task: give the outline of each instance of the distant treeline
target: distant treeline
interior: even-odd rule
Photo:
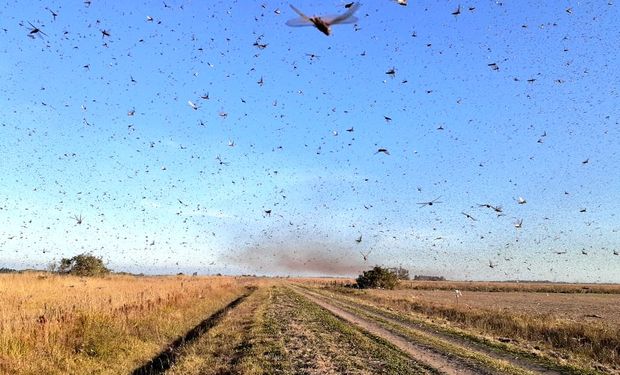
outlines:
[[[0,274],[5,273],[14,273],[18,272],[17,270],[9,268],[3,267],[1,268],[0,269]]]

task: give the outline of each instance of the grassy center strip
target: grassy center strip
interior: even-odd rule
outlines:
[[[433,369],[415,362],[388,342],[369,335],[291,290],[280,286],[272,288],[269,306],[265,312],[262,324],[257,331],[251,353],[246,359],[255,366],[273,370],[262,372],[238,372],[238,373],[333,374],[351,373],[360,374],[422,374],[437,373]],[[276,361],[282,368],[273,368]]]

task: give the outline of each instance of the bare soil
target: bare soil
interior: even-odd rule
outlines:
[[[620,304],[620,294],[600,294],[588,293],[584,294],[521,292],[487,292],[463,291],[458,303],[469,307],[497,311],[507,311],[528,314],[534,316],[545,316],[549,315],[562,319],[581,322],[585,321],[606,324],[614,326],[620,325],[620,315],[618,311]],[[392,291],[378,290],[371,290],[369,294],[392,298],[400,298],[453,306],[457,303],[454,291],[434,290],[396,290]]]

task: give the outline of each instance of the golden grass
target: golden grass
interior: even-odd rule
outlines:
[[[165,345],[191,328],[207,316],[243,293],[246,280],[226,277],[140,277],[115,275],[99,278],[87,278],[42,274],[16,274],[0,275],[0,373],[44,373],[48,374],[95,373],[117,373],[128,372],[157,354]]]
[[[267,304],[269,297],[267,293],[268,288],[264,287],[258,289],[237,306],[226,314],[219,323],[196,340],[182,349],[178,360],[172,368],[166,371],[166,375],[181,375],[198,374],[207,375],[212,374],[241,373],[239,365],[243,357],[247,356],[252,347],[250,340],[253,339],[252,331],[257,310]]]

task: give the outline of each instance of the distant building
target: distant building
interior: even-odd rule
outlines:
[[[437,276],[419,275],[415,275],[414,278],[414,280],[421,281],[444,281],[446,280],[445,277],[441,276]]]

